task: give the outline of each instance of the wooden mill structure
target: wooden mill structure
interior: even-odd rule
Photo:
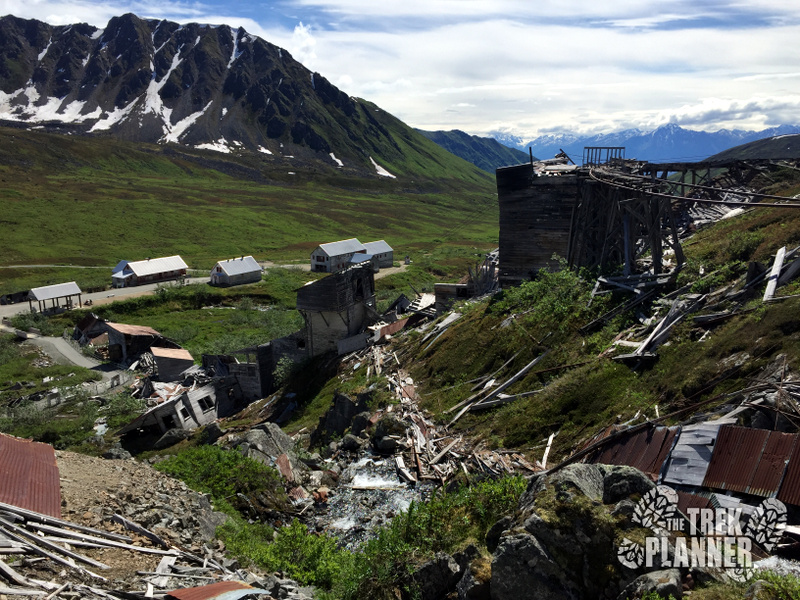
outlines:
[[[647,271],[655,276],[679,270],[684,261],[680,238],[692,229],[691,211],[700,206],[734,207],[766,197],[748,190],[747,186],[758,174],[781,165],[779,161],[737,161],[660,164],[624,159],[624,148],[592,148],[584,150],[584,165],[568,165],[566,160],[524,164],[496,169],[500,213],[499,278],[501,286],[515,285],[534,276],[542,267],[557,268],[559,259],[565,259],[570,267],[595,269],[632,275]]]

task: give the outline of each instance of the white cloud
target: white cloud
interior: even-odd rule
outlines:
[[[314,70],[317,57],[315,51],[316,41],[311,32],[311,26],[304,26],[301,21],[295,28],[288,49],[292,53],[294,58],[305,65],[308,68]]]

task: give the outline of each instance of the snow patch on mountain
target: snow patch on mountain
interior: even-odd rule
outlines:
[[[45,57],[48,51],[52,44],[52,38],[51,36],[48,42],[48,43],[44,49],[38,54],[37,60],[40,61]]]
[[[239,32],[235,33],[232,30],[233,46],[233,50],[230,58],[228,62],[227,67],[229,69],[235,61],[237,59],[241,56],[242,52],[239,50],[238,41],[238,35],[241,31],[240,29]]]
[[[124,121],[131,112],[139,100],[139,98],[134,98],[127,106],[115,109],[109,113],[105,119],[102,119],[93,125],[89,132],[102,131],[110,129],[115,124]]]
[[[344,164],[341,160],[337,158],[333,152],[329,154],[332,160],[338,164],[339,168],[343,168]]]
[[[387,171],[387,170],[376,163],[374,159],[370,155],[369,159],[375,168],[377,175],[392,178],[396,178],[396,176]]]
[[[167,121],[168,131],[161,141],[167,142],[178,143],[180,136],[206,112],[211,105],[213,101],[209,101],[207,105],[203,109],[192,114],[173,125]]]
[[[200,149],[210,150],[223,153],[231,153],[232,151],[227,142],[224,138],[221,138],[215,142],[211,143],[207,143],[196,145],[195,148]]]

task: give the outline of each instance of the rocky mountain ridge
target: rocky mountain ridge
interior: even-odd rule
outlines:
[[[734,130],[722,129],[716,132],[694,131],[670,123],[649,131],[630,129],[606,134],[586,135],[570,132],[543,135],[526,142],[521,137],[499,132],[491,132],[492,137],[502,144],[522,150],[530,148],[534,155],[543,158],[551,158],[563,149],[579,164],[583,148],[589,146],[625,146],[626,157],[657,162],[690,162],[702,160],[736,146],[758,140],[784,135],[800,133],[800,126],[782,125],[758,131]]]
[[[318,73],[311,72],[286,51],[239,28],[150,20],[128,14],[112,18],[103,30],[86,24],[60,26],[9,16],[0,17],[0,120],[71,134],[109,135],[133,142],[172,143],[229,153],[244,149],[286,157],[317,158],[335,169],[355,168],[386,177],[392,176],[385,166],[405,160],[403,144],[427,144],[419,135],[374,105],[347,95]]]
[[[417,129],[417,131],[450,152],[474,164],[480,168],[492,173],[499,167],[527,162],[530,158],[528,154],[519,150],[503,145],[493,138],[470,135],[460,130],[444,131],[426,131]]]

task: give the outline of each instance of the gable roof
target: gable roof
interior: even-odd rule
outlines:
[[[189,268],[188,266],[178,254],[173,256],[130,262],[123,266],[131,269],[136,276],[139,277],[172,271],[176,271]],[[122,263],[119,263],[113,270],[117,271]]]
[[[261,267],[255,259],[251,256],[245,256],[247,257],[228,259],[230,260],[219,261],[216,265],[220,267],[224,273],[230,276],[262,271]]]
[[[77,295],[83,293],[74,281],[70,282],[34,288],[29,291],[29,299],[40,301],[66,297],[73,295]]]
[[[335,256],[362,251],[365,249],[364,245],[356,238],[351,238],[349,239],[322,244],[318,247],[329,256]]]
[[[385,253],[393,251],[392,247],[386,242],[383,240],[377,240],[379,241],[369,242],[365,243],[364,246],[368,254],[378,254]]]

